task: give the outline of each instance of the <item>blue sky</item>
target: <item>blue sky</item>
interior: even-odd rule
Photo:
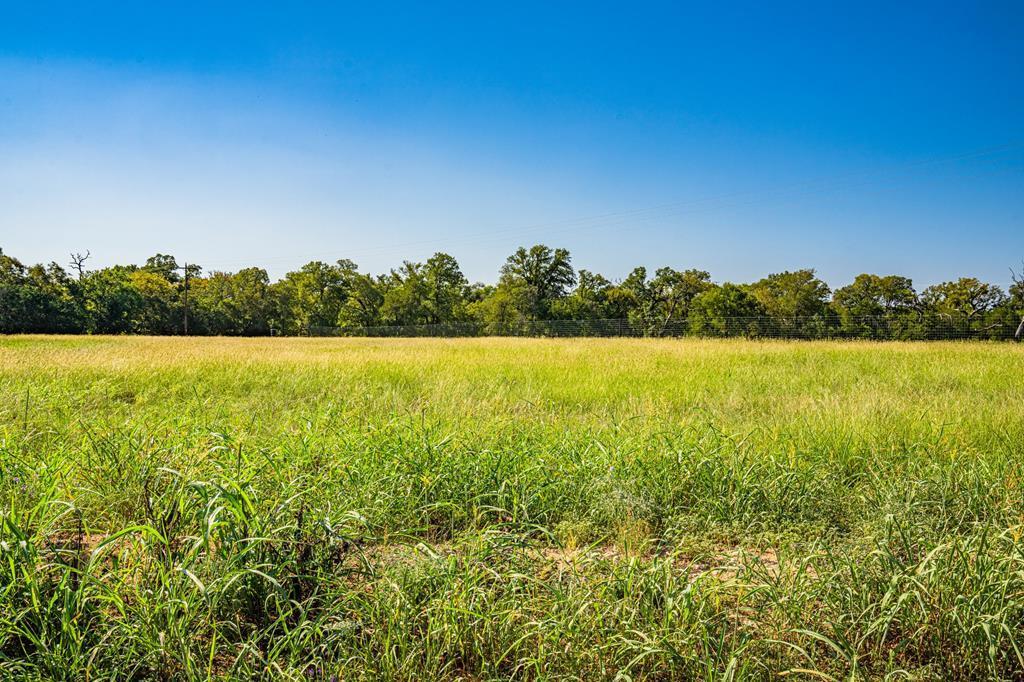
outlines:
[[[748,281],[779,270],[813,266],[834,286],[863,271],[907,274],[920,286],[968,274],[1004,284],[1024,256],[1024,10],[1023,3],[739,3],[727,8],[676,3],[217,3],[181,3],[155,10],[151,3],[0,3],[0,248],[26,261],[67,260],[67,252],[91,250],[94,265],[140,261],[159,251],[217,270],[262,264],[274,277],[311,259],[350,258],[374,273],[443,249],[457,257],[472,280],[494,281],[501,262],[516,246],[542,242],[571,249],[575,265],[622,278],[634,265],[708,268],[716,280]]]

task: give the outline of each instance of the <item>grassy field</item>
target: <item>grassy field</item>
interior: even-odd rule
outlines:
[[[1024,346],[956,343],[900,344],[670,340],[406,339],[209,339],[9,337],[0,341],[0,679],[469,679],[776,679],[779,673],[825,679],[937,679],[1022,678],[1024,657]]]

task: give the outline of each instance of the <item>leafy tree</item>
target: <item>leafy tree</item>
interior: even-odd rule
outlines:
[[[475,304],[474,311],[482,324],[484,332],[488,334],[500,334],[521,333],[527,326],[529,319],[525,312],[530,307],[525,295],[526,288],[507,284],[499,284],[487,297]]]
[[[552,308],[552,315],[559,319],[582,320],[606,319],[611,316],[609,313],[611,306],[609,295],[614,288],[611,282],[601,275],[593,273],[587,270],[580,270],[578,274],[578,282],[576,287],[569,295],[555,301]]]
[[[995,285],[982,282],[975,278],[961,278],[955,281],[949,281],[927,287],[922,294],[922,301],[929,311],[944,317],[974,320],[1004,302],[1005,296],[1001,288]]]
[[[241,270],[231,276],[229,284],[231,307],[232,333],[248,336],[265,334],[269,332],[270,301],[269,292],[269,276],[263,268],[249,267]]]
[[[189,278],[198,278],[202,276],[202,266],[192,263],[185,266],[179,265],[176,258],[172,255],[158,253],[148,258],[145,264],[139,269],[159,275],[164,279],[172,283],[177,283],[183,279],[183,275],[187,271]],[[79,254],[72,254],[72,263],[77,267],[84,258]]]
[[[137,302],[131,316],[131,332],[157,335],[177,333],[181,328],[183,321],[183,312],[179,302],[179,294],[177,288],[160,274],[151,270],[141,269],[128,273],[127,282],[138,295]]]
[[[196,264],[180,266],[174,256],[158,253],[148,258],[146,262],[131,279],[142,295],[146,302],[135,324],[140,333],[159,334],[174,334],[184,332],[184,323],[186,300],[194,291],[197,285],[201,286],[202,268]],[[194,301],[189,301],[188,312],[191,333],[209,333],[214,330],[202,326],[211,322],[202,309],[197,309]],[[73,256],[74,263],[78,256]]]
[[[739,334],[754,336],[764,333],[762,319],[765,314],[765,309],[755,296],[745,288],[731,283],[725,283],[720,286],[714,286],[701,293],[694,298],[690,307],[690,330],[695,334],[715,336],[730,336]]]
[[[77,333],[83,330],[84,315],[78,294],[77,282],[71,279],[66,271],[57,264],[52,262],[48,266],[36,265],[29,267],[27,273],[27,285],[29,294],[26,300],[26,320],[32,320],[33,331],[48,333]]]
[[[671,321],[684,320],[689,316],[691,302],[699,295],[713,286],[708,272],[692,269],[681,272],[668,267],[659,268],[652,279],[648,280],[646,268],[638,267],[631,272],[619,287],[629,302],[628,316],[632,325],[642,330],[645,335],[659,335],[664,333]]]
[[[384,292],[380,312],[383,324],[406,325],[439,324],[466,319],[466,298],[468,283],[457,262],[452,256],[440,252],[435,254],[424,264],[406,262],[397,270],[393,270],[379,281]]]
[[[269,278],[265,270],[258,268],[246,268],[236,273],[213,272],[208,277],[195,279],[190,286],[191,316],[194,321],[193,328],[200,329],[205,333],[248,336],[269,334],[270,330],[271,304]]]
[[[427,294],[428,322],[433,323],[448,323],[466,319],[467,314],[466,307],[469,288],[468,282],[455,258],[445,253],[437,252],[427,261],[423,270]]]
[[[5,255],[0,250],[0,333],[25,332],[51,333],[56,332],[76,332],[82,330],[82,310],[75,296],[74,284],[63,269],[54,263],[46,267],[35,265],[27,268],[17,259]]]
[[[0,332],[9,333],[26,331],[24,327],[28,301],[26,300],[25,281],[27,274],[25,266],[15,258],[5,255],[0,250]]]
[[[830,290],[826,283],[818,278],[812,268],[771,274],[750,286],[750,291],[761,304],[769,315],[780,318],[805,317],[823,315],[827,308],[827,300]]]
[[[817,277],[813,268],[771,274],[749,286],[749,290],[772,319],[772,333],[808,337],[823,337],[830,320],[827,300],[830,293],[829,287]]]
[[[466,298],[467,306],[471,307],[481,302],[494,293],[496,289],[494,285],[478,282],[468,286],[466,293]],[[472,309],[468,312],[473,317]]]
[[[232,273],[214,271],[203,277],[191,280],[189,290],[189,319],[190,333],[197,334],[229,335],[233,333],[233,312],[231,285]]]
[[[916,334],[915,329],[919,326],[915,314],[918,307],[918,298],[910,279],[896,275],[884,276],[861,274],[850,284],[835,291],[832,303],[839,316],[841,327],[847,335],[872,338],[884,338],[895,335],[901,338],[907,338]]]
[[[339,260],[333,265],[318,261],[309,262],[299,270],[288,273],[274,286],[278,310],[277,317],[278,327],[292,333],[298,333],[311,327],[331,327],[337,325],[341,311],[347,301],[352,280],[357,273],[356,265],[348,260]]]
[[[1008,290],[1010,298],[1014,305],[1024,308],[1024,269],[1019,273],[1012,267],[1010,271],[1012,283]]]
[[[384,297],[384,292],[380,281],[369,275],[356,272],[351,275],[347,300],[339,313],[338,324],[344,328],[370,327],[381,324],[380,311]]]
[[[478,282],[469,286],[466,291],[466,315],[468,319],[476,322],[481,330],[488,333],[488,320],[493,298],[497,291],[497,286]]]
[[[917,304],[917,296],[910,279],[894,275],[882,277],[871,274],[860,274],[851,284],[836,290],[833,297],[833,303],[847,314],[857,316],[880,316],[895,311],[905,311],[914,309]]]
[[[1009,291],[1010,301],[1015,308],[1020,311],[1024,311],[1024,279],[1019,279],[1010,287]]]
[[[159,253],[148,258],[145,265],[140,269],[146,272],[154,274],[162,278],[167,282],[176,283],[181,279],[177,271],[180,269],[174,256]]]
[[[423,265],[407,261],[398,270],[394,270],[380,280],[384,291],[379,313],[383,325],[422,325],[432,321],[430,307],[429,292]]]
[[[527,319],[534,320],[548,319],[554,301],[565,296],[576,281],[569,252],[560,248],[554,250],[544,245],[535,245],[528,250],[521,247],[507,259],[502,267],[498,288],[503,290],[503,300],[520,306],[519,312]]]
[[[93,333],[110,333],[115,334],[135,332],[134,321],[146,304],[142,295],[132,284],[130,277],[138,269],[134,266],[114,266],[87,273],[82,283],[82,292],[86,316],[86,331]]]
[[[977,334],[988,336],[995,330],[1010,323],[1012,316],[1006,295],[1000,287],[969,277],[930,286],[922,292],[921,300],[933,335],[943,337],[951,332]]]
[[[659,318],[656,301],[649,288],[646,268],[641,266],[636,268],[621,282],[613,296],[627,311],[627,316],[631,325],[646,335],[655,334],[659,326]]]

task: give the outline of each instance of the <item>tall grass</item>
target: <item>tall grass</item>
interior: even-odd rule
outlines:
[[[0,341],[0,679],[313,679],[773,679],[783,674],[821,679],[1015,679],[1024,676],[1024,348],[1005,345],[656,340],[416,339],[189,339],[17,337]]]

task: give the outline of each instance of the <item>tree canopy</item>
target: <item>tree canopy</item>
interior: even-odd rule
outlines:
[[[88,269],[90,254],[72,254],[68,270],[56,263],[28,266],[0,250],[0,332],[150,334],[182,334],[188,315],[188,333],[226,335],[301,334],[332,330],[345,334],[392,327],[455,328],[481,334],[529,333],[533,330],[578,329],[593,332],[608,329],[653,336],[666,334],[828,336],[863,338],[933,338],[944,328],[977,336],[1006,337],[1024,317],[1024,280],[1014,272],[1008,289],[969,277],[933,284],[918,294],[909,277],[864,273],[834,291],[811,268],[774,273],[752,283],[715,283],[708,271],[663,266],[653,272],[638,266],[619,282],[587,269],[575,271],[569,251],[540,244],[515,250],[502,265],[496,285],[469,282],[453,255],[438,252],[423,262],[408,261],[380,275],[362,272],[352,260],[312,261],[272,282],[265,270],[252,266],[235,272],[205,271],[198,265],[181,266],[175,256],[157,253],[140,266],[130,264]],[[588,324],[610,320],[620,321],[616,326]]]

